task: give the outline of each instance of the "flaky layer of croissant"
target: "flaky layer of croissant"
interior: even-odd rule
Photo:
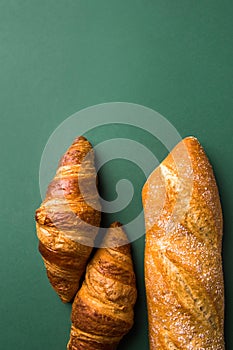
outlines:
[[[96,171],[94,161],[94,153],[91,144],[82,136],[75,139],[73,143],[61,159],[55,176],[49,185],[45,199],[35,214],[37,233],[39,240],[39,249],[44,261],[46,268],[48,277],[53,287],[60,297],[63,302],[70,302],[75,295],[78,289],[80,279],[85,270],[86,264],[94,245],[94,240],[98,231],[101,216],[96,187]]]
[[[69,350],[111,350],[115,349],[121,339],[131,328],[133,324],[133,309],[136,299],[136,294],[135,277],[128,240],[119,223],[114,223],[108,231],[105,239],[103,243],[106,248],[99,248],[87,267],[85,279],[81,288],[75,298],[72,308],[72,325],[70,339],[67,348]]]
[[[179,349],[195,349],[224,350],[223,326],[224,320],[224,293],[221,251],[222,231],[222,214],[218,191],[212,169],[203,149],[197,140],[191,136],[180,142],[156,170],[152,173],[143,189],[143,201],[146,225],[145,276],[149,323],[150,350]]]

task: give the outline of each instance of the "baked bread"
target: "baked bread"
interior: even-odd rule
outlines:
[[[178,144],[163,162],[149,177],[143,189],[142,196],[145,216],[146,232],[145,263],[145,278],[148,313],[150,350],[169,349],[193,349],[224,350],[224,292],[221,251],[222,247],[222,232],[223,226],[221,206],[217,187],[212,168],[202,147],[196,138],[188,137]]]
[[[69,342],[67,348],[69,350],[114,350],[123,336],[132,328],[134,315],[133,308],[137,295],[135,283],[135,278],[129,244],[126,236],[122,228],[119,223],[113,223],[107,233],[103,243],[104,248],[99,248],[93,258],[88,265],[86,271],[85,280],[81,288],[76,295],[72,308],[72,325]]]
[[[75,139],[73,143],[61,159],[55,176],[49,185],[45,199],[38,210],[36,210],[36,223],[37,233],[39,240],[39,250],[44,261],[50,283],[58,294],[63,302],[70,302],[75,295],[79,286],[79,281],[86,268],[87,261],[94,245],[94,240],[98,232],[101,216],[96,187],[96,172],[94,162],[94,153],[91,144],[82,136]],[[82,184],[82,191],[79,189]]]

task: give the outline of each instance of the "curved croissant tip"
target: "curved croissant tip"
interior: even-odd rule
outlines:
[[[108,230],[103,242],[103,246],[108,247],[115,249],[117,249],[117,247],[125,246],[129,244],[129,241],[127,236],[123,228],[123,225],[119,222],[116,221],[111,224]]]
[[[74,139],[74,143],[81,141],[89,141],[83,136],[78,136]]]
[[[110,226],[110,228],[120,227],[123,225],[121,223],[116,221],[117,222],[113,222]]]
[[[83,144],[84,143],[86,143],[87,146],[87,144],[92,148],[93,148],[92,145],[87,138],[81,135],[82,136],[77,136],[74,140],[72,144],[73,145],[80,144],[81,147]]]

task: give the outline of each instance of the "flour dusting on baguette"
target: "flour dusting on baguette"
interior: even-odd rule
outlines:
[[[195,137],[187,137],[177,145],[159,167],[155,169],[148,179],[143,189],[142,196],[144,209],[146,230],[145,267],[145,279],[147,298],[149,328],[150,350],[177,349],[193,349],[224,350],[224,336],[223,332],[224,320],[224,293],[221,250],[222,250],[222,211],[217,187],[212,168],[203,148]]]

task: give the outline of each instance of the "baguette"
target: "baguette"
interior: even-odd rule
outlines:
[[[222,234],[223,224],[221,206],[217,187],[212,168],[202,147],[195,137],[187,137],[177,145],[159,167],[151,174],[143,188],[142,195],[145,216],[146,234],[145,261],[145,279],[148,313],[150,350],[181,349],[193,349],[224,350],[224,289],[221,252],[222,248]]]

